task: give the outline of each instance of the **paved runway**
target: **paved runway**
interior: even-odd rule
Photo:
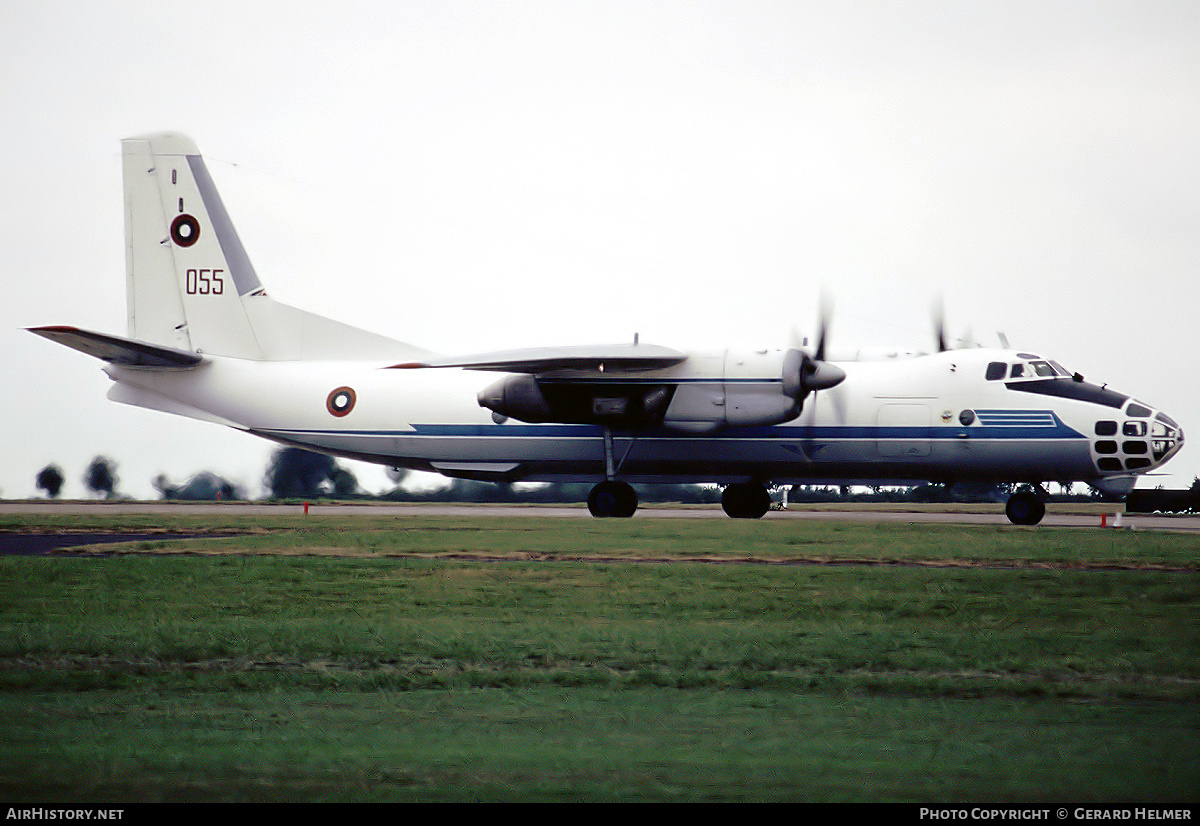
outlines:
[[[270,503],[87,502],[0,501],[0,515],[125,515],[132,514],[267,515],[303,514],[303,505]],[[580,518],[591,518],[585,505],[543,506],[452,504],[393,504],[373,503],[316,504],[309,507],[310,515],[355,515],[409,517],[421,515]],[[770,520],[808,520],[921,524],[1010,525],[1001,509],[973,512],[882,510],[869,506],[850,509],[819,509],[813,506],[793,505],[789,510],[769,512],[764,518]],[[1200,516],[1183,514],[1121,514],[1121,529],[1178,531],[1200,533]],[[634,518],[643,519],[725,519],[725,515],[718,506],[692,507],[652,507],[640,508]],[[1101,527],[1101,513],[1056,513],[1052,504],[1040,527]],[[1124,508],[1118,507],[1107,515],[1107,526],[1114,527],[1116,513]]]

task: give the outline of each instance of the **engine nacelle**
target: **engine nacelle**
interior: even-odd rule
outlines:
[[[555,421],[545,397],[533,376],[524,374],[509,376],[490,385],[478,393],[477,398],[478,404],[502,416],[514,418],[524,422],[542,423]]]
[[[643,428],[660,425],[675,388],[668,384],[650,386],[634,383],[587,381],[555,381],[551,379],[539,382],[533,375],[511,375],[485,388],[476,396],[479,404],[499,415],[531,423],[544,423],[548,422],[594,424],[625,428]]]
[[[713,375],[712,379],[689,380],[677,387],[663,424],[669,428],[693,432],[707,432],[726,426],[742,427],[775,425],[794,419],[801,411],[796,399],[786,391],[786,378],[782,383],[780,377],[791,371],[799,388],[801,365],[798,352],[793,360],[791,352],[779,350],[744,350],[731,349],[708,357],[706,364],[697,357],[688,356],[699,368]]]
[[[796,400],[783,394],[778,383],[759,385],[726,385],[725,423],[732,426],[769,426],[789,421],[799,415],[800,407]]]
[[[478,403],[497,415],[531,423],[582,423],[629,429],[642,429],[659,426],[702,433],[725,426],[741,427],[772,426],[798,417],[808,394],[835,386],[846,377],[842,369],[795,349],[689,354],[689,373],[647,381],[650,376],[571,376],[519,374],[506,376],[478,393]]]

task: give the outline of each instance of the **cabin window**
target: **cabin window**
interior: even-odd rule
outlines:
[[[1145,436],[1147,432],[1147,422],[1127,421],[1123,423],[1122,431],[1122,435],[1127,436],[1134,436],[1136,437]]]
[[[1151,413],[1151,410],[1137,403],[1131,403],[1125,414],[1131,417],[1144,418],[1149,417]]]
[[[1117,422],[1113,421],[1098,421],[1095,426],[1095,434],[1099,436],[1114,436],[1117,432]]]
[[[992,362],[987,366],[986,379],[989,381],[1001,380],[1005,377],[1007,370],[1007,364],[1003,362]]]

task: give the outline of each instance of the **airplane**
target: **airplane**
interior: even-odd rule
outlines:
[[[936,352],[895,359],[835,361],[826,357],[829,322],[823,310],[815,346],[688,351],[639,342],[551,347],[444,356],[277,302],[266,294],[194,141],[178,133],[160,133],[123,140],[128,335],[118,336],[67,326],[32,327],[32,332],[105,361],[112,400],[231,427],[280,443],[359,460],[480,481],[593,481],[587,508],[596,517],[630,517],[638,507],[632,483],[714,483],[723,486],[722,507],[731,518],[761,518],[771,506],[770,487],[820,483],[1004,482],[1020,486],[1007,500],[1006,514],[1015,525],[1037,525],[1045,514],[1046,483],[1085,482],[1113,499],[1128,495],[1139,476],[1159,468],[1180,450],[1185,440],[1179,423],[1151,405],[1070,372],[1048,357],[1009,348],[950,348],[940,327]]]

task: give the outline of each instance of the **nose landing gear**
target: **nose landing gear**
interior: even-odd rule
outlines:
[[[1006,514],[1011,522],[1018,525],[1038,525],[1045,515],[1045,505],[1042,499],[1036,492],[1029,490],[1022,490],[1011,495],[1007,501],[1006,508]]]

